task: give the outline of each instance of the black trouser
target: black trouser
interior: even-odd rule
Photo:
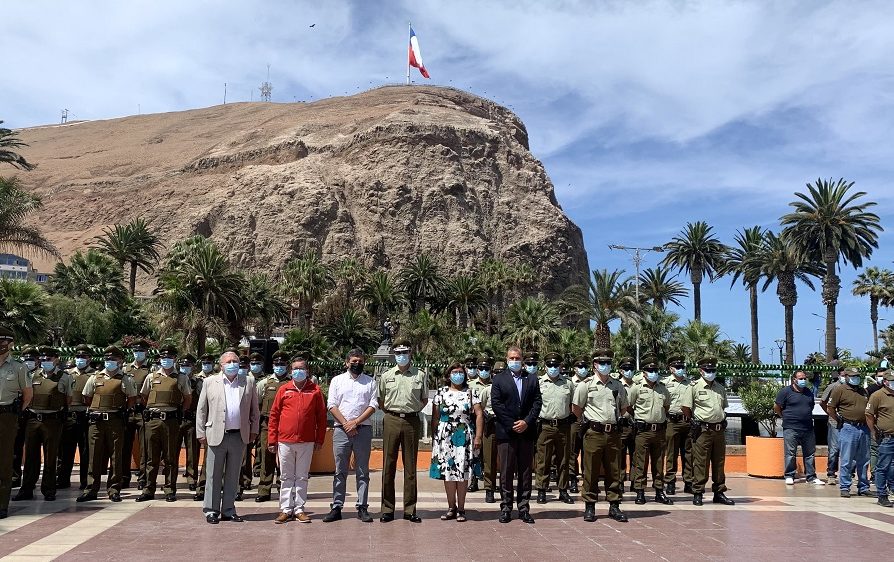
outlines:
[[[86,411],[68,412],[63,424],[62,440],[60,445],[57,474],[57,485],[61,487],[70,486],[75,454],[78,453],[79,461],[79,482],[81,490],[86,487],[87,481],[89,460],[88,445],[88,423]]]
[[[535,446],[535,440],[518,436],[514,436],[506,440],[497,439],[497,447],[500,470],[500,484],[502,495],[501,506],[502,510],[512,510],[514,500],[520,513],[528,511],[532,488],[533,461]],[[517,484],[513,481],[517,480]]]
[[[28,420],[24,417],[24,413],[17,416],[17,427],[15,432],[15,436],[13,448],[13,458],[12,462],[13,470],[13,480],[21,481],[24,461],[25,428]]]
[[[58,451],[62,433],[62,417],[57,414],[43,414],[41,418],[33,417],[27,420],[26,429],[25,462],[22,480],[21,490],[29,492],[33,491],[40,475],[41,485],[41,491],[44,496],[54,496],[56,492],[56,475]],[[43,470],[41,475],[41,464],[43,464]]]
[[[141,413],[133,413],[125,424],[123,438],[123,450],[122,454],[124,463],[123,482],[123,487],[129,487],[132,477],[132,473],[131,469],[133,457],[133,447],[135,440],[139,440],[139,447],[140,451],[138,467],[138,474],[137,478],[140,485],[145,486],[146,482],[146,445],[144,427],[144,421]]]

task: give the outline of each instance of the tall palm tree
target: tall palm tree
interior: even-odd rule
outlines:
[[[237,332],[240,337],[246,323],[254,323],[255,337],[266,338],[272,333],[274,322],[287,318],[289,309],[288,305],[278,294],[273,282],[266,274],[256,273],[249,276],[243,286],[243,294],[237,314],[232,320],[231,338],[236,339]]]
[[[759,225],[750,228],[746,228],[736,233],[735,238],[736,245],[729,249],[723,269],[724,273],[732,274],[731,288],[739,279],[749,292],[749,297],[751,320],[751,363],[760,363],[759,354],[758,307],[758,285],[762,276],[759,261],[753,258],[760,254],[764,240],[764,231]]]
[[[469,329],[470,320],[473,315],[487,304],[487,297],[483,286],[477,277],[463,275],[459,275],[448,281],[447,290],[448,306],[456,312],[457,327],[465,330]]]
[[[334,322],[323,327],[321,331],[328,341],[341,348],[347,350],[355,348],[370,350],[378,343],[377,338],[378,332],[369,326],[369,319],[364,312],[351,308],[346,308]]]
[[[479,275],[486,292],[488,301],[487,316],[487,331],[489,335],[493,335],[496,324],[502,316],[504,301],[503,297],[513,281],[513,272],[505,261],[494,259],[485,259],[479,269]]]
[[[8,279],[0,278],[0,324],[12,330],[15,334],[17,344],[28,343],[42,343],[47,334],[46,320],[48,315],[47,296],[43,288],[34,283]]]
[[[30,146],[20,140],[16,132],[7,128],[0,127],[0,163],[7,163],[17,168],[28,171],[32,170],[35,166],[28,162],[25,158],[12,149],[15,149]],[[4,122],[0,119],[0,126]]]
[[[660,264],[689,274],[693,289],[694,317],[695,321],[701,321],[701,296],[700,287],[705,274],[712,281],[721,274],[724,258],[728,248],[716,238],[712,232],[713,228],[703,221],[687,224],[686,228],[664,247],[668,253]]]
[[[564,327],[558,330],[554,341],[549,350],[560,355],[565,365],[570,366],[579,358],[587,358],[590,353],[592,346],[592,339],[588,330]],[[585,360],[589,363],[589,358]]]
[[[516,344],[526,349],[546,350],[550,342],[553,341],[558,331],[561,317],[556,307],[544,299],[536,297],[528,297],[513,304],[507,309],[503,324],[504,336],[507,342]]]
[[[889,270],[876,267],[869,267],[854,280],[852,291],[855,296],[870,296],[870,319],[872,324],[874,347],[874,351],[879,352],[877,321],[878,323],[878,307],[880,302],[885,303],[894,299],[894,274]]]
[[[712,323],[704,323],[697,321],[690,321],[674,334],[674,338],[671,345],[676,351],[683,354],[688,363],[694,363],[706,356],[711,356],[721,360],[730,360],[733,355],[733,341],[722,338],[720,326]]]
[[[425,307],[443,298],[446,287],[446,280],[441,274],[438,267],[428,254],[424,253],[417,256],[413,262],[402,268],[399,274],[399,279],[403,290],[407,295],[411,313],[415,313]]]
[[[132,298],[135,292],[136,278],[138,269],[148,274],[154,271],[155,265],[158,261],[161,242],[157,234],[149,228],[148,224],[141,218],[136,218],[129,223],[104,229],[103,234],[95,239],[95,246],[116,260],[122,269],[126,263],[130,266],[129,293]]]
[[[609,270],[594,270],[586,286],[577,286],[569,288],[563,296],[562,303],[567,310],[595,322],[594,337],[594,347],[611,347],[610,321],[621,320],[622,324],[636,322],[638,318],[638,309],[631,277],[623,277],[624,270],[607,271]]]
[[[346,303],[352,303],[355,291],[362,283],[368,272],[364,266],[354,258],[349,257],[341,260],[335,264],[333,273],[338,285],[343,288]]]
[[[282,275],[284,294],[296,304],[300,316],[304,321],[303,327],[308,330],[313,327],[314,306],[323,299],[326,294],[335,284],[335,279],[332,268],[323,262],[313,253],[308,252],[301,257],[291,260],[285,264]]]
[[[812,290],[815,288],[809,276],[819,277],[822,273],[822,268],[789,239],[785,233],[779,236],[769,230],[764,233],[764,242],[761,252],[750,259],[760,264],[761,272],[765,280],[761,290],[765,291],[773,281],[777,281],[777,295],[784,309],[785,337],[786,354],[785,363],[794,364],[793,308],[797,303],[797,291],[796,280],[800,280]]]
[[[40,198],[29,193],[22,189],[17,178],[6,178],[0,177],[0,251],[19,251],[28,250],[59,257],[59,253],[55,246],[36,228],[27,225],[25,220],[28,216],[42,207]]]
[[[422,308],[419,312],[410,315],[406,324],[401,330],[410,341],[415,352],[420,360],[428,360],[445,355],[444,343],[448,338],[450,332],[448,324],[444,320],[443,315],[433,314]]]
[[[798,199],[790,204],[794,211],[781,217],[781,222],[793,242],[813,261],[819,261],[825,265],[825,274],[823,278],[822,298],[826,308],[826,357],[833,357],[836,351],[836,307],[840,289],[840,279],[835,272],[838,263],[850,264],[855,268],[862,267],[863,259],[870,257],[874,249],[878,248],[878,234],[882,229],[878,215],[867,210],[877,204],[871,201],[860,201],[867,193],[860,191],[849,193],[854,184],[841,178],[836,183],[830,180],[819,179],[813,184],[807,184],[808,194],[794,193]]]
[[[84,297],[100,303],[107,309],[117,310],[123,307],[128,298],[120,265],[113,258],[94,248],[89,248],[85,254],[78,250],[70,257],[68,265],[62,262],[56,264],[49,285],[50,291],[73,298]]]
[[[387,272],[379,270],[373,273],[359,289],[357,295],[364,302],[368,312],[377,320],[377,326],[381,327],[389,316],[394,314],[402,308],[406,301],[406,297],[402,289],[391,278]]]
[[[688,291],[682,283],[676,280],[676,273],[671,277],[670,270],[659,266],[655,268],[647,268],[640,273],[640,297],[643,302],[649,302],[658,309],[664,311],[668,302],[680,307],[681,303],[679,299],[688,296]]]

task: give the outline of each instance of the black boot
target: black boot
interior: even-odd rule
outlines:
[[[627,522],[628,518],[620,509],[619,502],[611,502],[609,512],[609,517],[619,522]]]
[[[540,504],[544,504],[547,503],[546,496],[546,490],[542,489],[538,489],[536,503]]]
[[[636,491],[636,495],[635,504],[638,505],[643,505],[647,502],[646,501],[644,490],[638,490]]]
[[[574,501],[570,496],[567,490],[562,490],[559,494],[559,500],[564,503],[568,504],[572,504],[575,502]]]
[[[673,505],[674,502],[664,494],[666,493],[661,490],[656,490],[655,501],[665,505]]]
[[[592,522],[596,521],[595,507],[595,503],[591,502],[585,502],[585,509],[583,518],[585,522]]]
[[[333,507],[330,511],[322,520],[325,524],[326,523],[337,521],[342,519],[342,511],[341,507]]]
[[[684,483],[684,486],[683,493],[693,493],[692,484],[690,483]]]
[[[730,506],[735,505],[734,501],[726,497],[723,492],[718,492],[714,494],[713,503],[717,504],[721,504]]]
[[[479,491],[478,477],[472,477],[471,482],[469,486],[467,491],[471,493]]]
[[[495,503],[494,491],[491,489],[487,489],[489,490],[485,490],[485,503]]]
[[[578,494],[579,492],[578,484],[576,475],[574,475],[571,479],[569,488],[569,492],[573,494]]]
[[[701,506],[703,505],[703,494],[701,493],[693,493],[692,505]]]
[[[665,487],[665,491],[666,495],[670,496],[676,494],[675,484],[666,484]]]

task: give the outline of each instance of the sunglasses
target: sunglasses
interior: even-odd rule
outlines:
[[[712,374],[716,372],[716,370],[714,369],[703,369],[703,371],[707,374]]]
[[[529,361],[524,363],[526,364],[524,365],[529,366],[537,366],[538,363],[535,361]]]

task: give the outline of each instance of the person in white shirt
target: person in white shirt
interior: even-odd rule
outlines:
[[[354,455],[357,496],[356,506],[358,520],[368,523],[373,521],[368,512],[369,462],[372,439],[372,423],[370,418],[378,406],[376,380],[364,373],[365,355],[361,349],[352,349],[345,358],[347,371],[333,378],[329,387],[327,407],[335,420],[333,439],[333,449],[335,460],[335,472],[333,486],[333,499],[330,512],[323,518],[323,522],[340,521],[346,493],[347,476],[351,455]]]

